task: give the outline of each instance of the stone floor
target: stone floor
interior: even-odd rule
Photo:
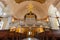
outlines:
[[[27,39],[22,39],[25,40],[39,40],[35,38],[25,38]]]

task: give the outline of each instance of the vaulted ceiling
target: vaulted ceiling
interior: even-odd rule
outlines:
[[[42,3],[43,3],[47,0],[14,0],[17,2],[15,3],[20,3],[24,1],[36,1]]]
[[[60,1],[59,3],[60,0],[32,0],[34,1],[28,0],[2,0],[4,3],[8,5],[11,13],[9,14],[11,14],[15,17],[19,19],[23,19],[25,14],[29,12],[28,11],[27,7],[30,2],[32,3],[33,7],[33,11],[32,12],[36,14],[38,16],[38,20],[39,18],[43,18],[47,16],[48,16],[48,9],[51,4],[52,4],[57,7],[60,12]]]

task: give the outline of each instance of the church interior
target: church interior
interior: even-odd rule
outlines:
[[[0,0],[0,40],[60,40],[60,0]]]

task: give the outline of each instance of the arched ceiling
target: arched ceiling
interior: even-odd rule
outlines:
[[[38,20],[39,18],[43,18],[47,16],[48,16],[48,9],[51,4],[55,5],[59,10],[60,8],[59,4],[60,6],[60,2],[55,0],[35,0],[31,1],[27,0],[18,0],[20,1],[16,0],[3,0],[5,4],[6,3],[10,8],[10,13],[11,11],[10,15],[11,14],[15,17],[19,19],[23,19],[24,15],[29,12],[27,8],[28,4],[31,2],[34,7],[32,12],[34,13],[38,16]],[[16,1],[18,2],[20,3],[16,3]],[[44,1],[43,3],[41,2]]]
[[[26,2],[21,3],[19,9],[15,12],[15,16],[17,16],[19,18],[25,18],[23,16],[27,13],[29,13],[27,6],[28,6],[30,2],[32,3],[33,7],[33,8],[32,12],[36,14],[38,18],[45,17],[45,16],[43,15],[47,15],[46,11],[43,9],[40,3],[33,1],[24,1]],[[39,5],[40,5],[40,6],[39,7]],[[20,14],[17,14],[18,13]],[[44,14],[44,13],[45,13],[46,14]]]
[[[16,3],[20,3],[24,1],[36,1],[42,3],[43,3],[47,0],[15,0]]]

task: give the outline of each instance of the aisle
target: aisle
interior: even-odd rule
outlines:
[[[35,38],[25,38],[27,39],[22,39],[25,40],[39,40]]]

